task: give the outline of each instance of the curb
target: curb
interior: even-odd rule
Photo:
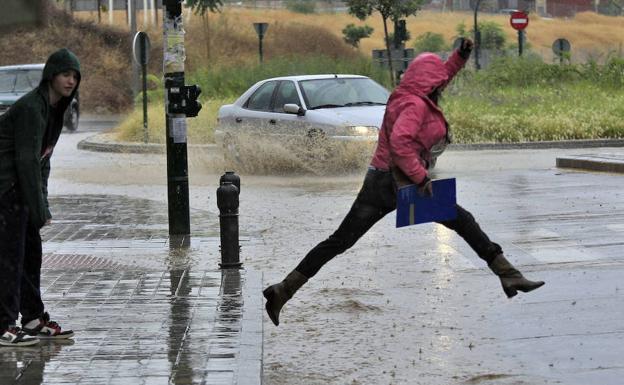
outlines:
[[[591,140],[575,140],[553,141],[526,142],[510,143],[484,143],[462,144],[450,144],[447,148],[448,151],[479,150],[496,150],[519,149],[549,149],[556,148],[565,149],[584,148],[607,147],[624,147],[624,139],[595,139]]]
[[[164,144],[129,142],[118,142],[112,141],[104,136],[107,134],[97,134],[80,141],[77,145],[78,150],[83,150],[97,152],[124,153],[147,154],[166,154],[166,145]],[[216,144],[194,144],[188,146],[189,148],[200,149],[207,151],[217,151],[218,147]]]
[[[606,154],[602,155],[588,155],[568,156],[556,157],[556,166],[560,168],[568,168],[595,171],[618,173],[624,173],[624,156],[618,156]]]

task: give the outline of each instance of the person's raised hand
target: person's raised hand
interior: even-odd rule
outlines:
[[[468,38],[462,38],[461,44],[460,45],[458,49],[459,54],[465,59],[468,59],[474,47],[474,44],[472,40]]]

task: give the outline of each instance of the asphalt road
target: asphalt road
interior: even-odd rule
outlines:
[[[513,384],[620,385],[624,374],[624,254],[624,177],[620,174],[573,171],[555,168],[555,158],[560,155],[622,152],[619,149],[577,149],[458,151],[448,152],[439,159],[435,177],[457,177],[458,201],[471,211],[491,238],[502,245],[509,259],[530,278],[546,280],[546,287],[508,301],[497,280],[459,237],[442,226],[429,224],[395,230],[393,213],[382,220],[351,249],[328,264],[284,308],[278,329],[265,318],[264,384],[306,384]],[[363,172],[345,176],[296,176],[278,177],[242,175],[240,218],[245,264],[263,272],[266,285],[281,280],[316,243],[324,239],[337,227],[352,202],[363,178]],[[163,155],[108,154],[75,150],[78,141],[101,129],[102,125],[85,123],[77,133],[63,136],[53,158],[50,195],[111,194],[166,202],[166,161]],[[191,207],[217,214],[215,192],[223,166],[198,153],[190,158]]]

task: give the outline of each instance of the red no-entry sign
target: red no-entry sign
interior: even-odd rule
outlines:
[[[510,21],[511,27],[519,31],[523,30],[527,27],[529,23],[529,19],[527,14],[524,12],[520,11],[516,11],[511,14]]]

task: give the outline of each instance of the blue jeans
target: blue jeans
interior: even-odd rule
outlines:
[[[327,239],[312,248],[295,269],[308,278],[312,278],[320,269],[324,265],[337,255],[341,254],[354,245],[372,226],[386,215],[396,209],[396,186],[391,172],[371,169],[367,173],[361,189],[350,210],[337,230]],[[464,239],[479,256],[489,264],[502,250],[499,245],[491,241],[481,229],[470,212],[457,205],[457,218],[453,220],[439,223],[454,231]]]
[[[16,321],[21,311],[23,323],[38,318],[43,314],[44,306],[41,299],[40,288],[40,276],[42,260],[42,245],[39,229],[34,226],[30,226],[28,222],[28,209],[23,205],[19,196],[18,189],[14,187],[0,197],[0,330],[5,329]]]

